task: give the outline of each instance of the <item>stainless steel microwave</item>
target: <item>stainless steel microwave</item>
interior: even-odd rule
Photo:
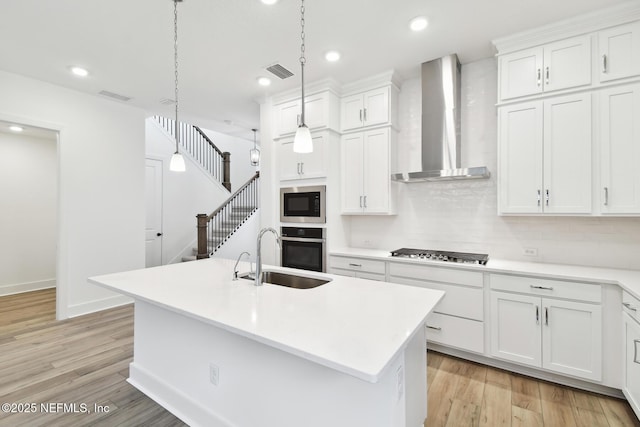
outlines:
[[[289,222],[298,223],[326,223],[326,186],[306,186],[304,187],[289,187],[280,189],[280,221],[285,223]]]

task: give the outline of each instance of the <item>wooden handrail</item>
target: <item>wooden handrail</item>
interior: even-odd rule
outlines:
[[[204,138],[217,153],[221,156],[223,156],[223,153],[213,142],[199,127],[195,126],[192,127]]]

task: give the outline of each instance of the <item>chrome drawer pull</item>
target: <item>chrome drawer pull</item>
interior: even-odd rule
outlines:
[[[361,264],[349,263],[349,266],[356,267],[362,267],[362,265]]]
[[[536,324],[539,325],[539,306],[536,305]]]
[[[635,341],[634,339],[634,363],[640,364],[640,362],[638,359],[638,344],[640,344],[640,340],[636,339]]]
[[[623,302],[623,306],[624,306],[628,309],[632,311],[637,312],[637,308],[636,308],[629,303],[625,302]]]
[[[437,327],[428,325],[425,326],[429,329],[440,331],[442,329],[441,327]]]
[[[534,289],[549,290],[553,290],[553,287],[547,287],[534,285],[530,285],[531,288]]]

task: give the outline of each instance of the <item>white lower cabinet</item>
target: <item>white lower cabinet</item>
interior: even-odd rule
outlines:
[[[587,284],[498,275],[491,275],[491,356],[576,377],[600,382],[602,376],[602,309],[598,299],[599,286]],[[588,302],[575,301],[539,296],[545,293],[555,296],[579,298],[583,287]],[[529,295],[503,291],[522,291],[522,283],[529,280]],[[509,286],[510,279],[514,281],[513,286]]]
[[[622,315],[623,319],[623,392],[634,412],[640,419],[640,312],[640,300],[636,299],[625,292],[623,296],[623,303],[624,307]]]
[[[386,280],[386,265],[384,261],[373,260],[369,259],[353,257],[347,257],[331,255],[329,258],[329,273],[346,276],[362,278],[371,280],[384,281]]]
[[[433,313],[427,318],[426,326],[427,330],[427,341],[476,353],[484,353],[484,315],[483,292],[483,274],[479,272],[442,268],[412,264],[389,262],[389,281],[396,283],[445,291],[445,295],[435,308]]]

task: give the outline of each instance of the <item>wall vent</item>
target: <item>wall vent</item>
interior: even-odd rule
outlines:
[[[175,104],[175,100],[167,98],[164,98],[159,101],[161,105],[173,105]]]
[[[273,64],[265,69],[281,79],[285,79],[289,77],[293,76],[293,73],[281,65],[279,64]]]
[[[98,93],[101,95],[115,99],[121,101],[126,102],[132,99],[133,98],[129,97],[112,92],[104,90],[103,90]]]

